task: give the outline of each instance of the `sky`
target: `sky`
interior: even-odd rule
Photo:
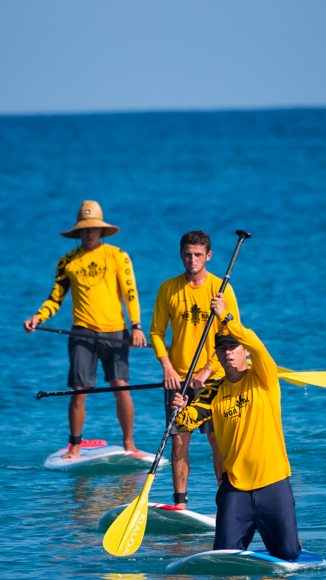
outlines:
[[[167,110],[192,110],[313,106],[326,106],[326,33],[326,0],[0,0],[0,114]]]

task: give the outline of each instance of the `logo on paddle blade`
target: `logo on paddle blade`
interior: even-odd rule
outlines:
[[[127,555],[130,553],[132,553],[132,549],[135,543],[135,542],[139,535],[139,532],[141,532],[146,524],[147,519],[145,514],[141,514],[136,523],[130,536],[129,537],[123,552],[123,555]]]

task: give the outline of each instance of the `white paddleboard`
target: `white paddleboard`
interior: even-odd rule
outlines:
[[[174,534],[190,534],[202,532],[215,531],[215,515],[205,515],[186,509],[181,509],[171,505],[158,503],[148,503],[148,512],[146,529],[146,533],[163,535]],[[117,517],[129,504],[123,504],[109,510],[103,514],[99,521],[99,529],[105,533],[110,526]]]
[[[58,470],[75,470],[86,466],[111,467],[124,467],[128,469],[145,469],[151,465],[155,459],[155,455],[144,451],[138,450],[135,452],[126,452],[122,446],[114,445],[108,445],[106,440],[86,440],[81,443],[80,455],[74,458],[64,458],[63,455],[68,451],[69,446],[63,448],[50,455],[45,461],[44,466],[49,469]],[[167,459],[162,458],[159,465],[164,465],[168,463]]]
[[[169,564],[166,569],[166,573],[173,574],[210,575],[216,575],[267,574],[275,572],[292,572],[309,569],[318,569],[326,567],[326,559],[319,555],[308,551],[303,551],[297,560],[290,562],[270,556],[266,550],[249,551],[229,550],[214,550],[195,554],[178,560]]]

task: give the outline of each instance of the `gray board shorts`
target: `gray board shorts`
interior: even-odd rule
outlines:
[[[126,330],[105,333],[101,332],[96,332],[80,326],[73,326],[68,344],[68,349],[70,365],[68,376],[68,386],[72,388],[80,387],[87,388],[94,388],[96,384],[96,377],[98,360],[101,361],[104,373],[104,378],[107,383],[116,380],[122,380],[127,382],[129,378],[129,332]]]

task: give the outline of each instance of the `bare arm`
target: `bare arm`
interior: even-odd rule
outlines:
[[[34,332],[36,328],[40,322],[40,317],[36,314],[34,314],[31,318],[24,321],[24,327],[26,332],[30,333]]]
[[[168,355],[162,356],[158,359],[162,367],[163,371],[163,375],[164,387],[169,390],[181,390],[181,383],[180,378],[178,374],[173,367],[169,359]]]

